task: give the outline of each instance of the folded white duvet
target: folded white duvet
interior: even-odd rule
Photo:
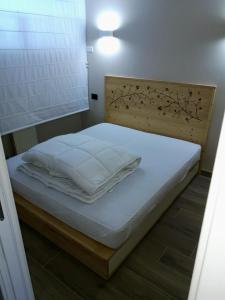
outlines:
[[[19,167],[20,170],[33,177],[34,177],[50,187],[54,188],[79,199],[85,202],[91,203],[102,196],[116,184],[134,171],[135,171],[140,162],[141,158],[128,152],[123,147],[99,140],[83,134],[70,134],[62,136],[56,137],[45,142],[35,146],[23,154],[22,159],[27,163]]]

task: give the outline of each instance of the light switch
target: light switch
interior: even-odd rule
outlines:
[[[87,46],[87,53],[91,54],[92,53],[94,52],[94,47],[92,46]]]

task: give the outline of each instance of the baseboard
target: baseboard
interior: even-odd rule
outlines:
[[[201,175],[211,178],[212,176],[212,171],[205,170],[201,170],[200,173]]]

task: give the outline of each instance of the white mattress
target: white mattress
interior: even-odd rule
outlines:
[[[9,173],[14,191],[41,208],[76,229],[111,248],[118,248],[126,240],[141,221],[164,196],[180,182],[184,179],[189,170],[199,161],[201,148],[200,146],[189,142],[143,132],[107,123],[103,123],[82,131],[84,133],[97,138],[122,145],[126,147],[142,157],[142,161],[137,171],[115,186],[113,190],[108,193],[91,205],[83,203],[62,193],[46,187],[40,182],[15,169],[22,163],[20,154],[8,160]]]

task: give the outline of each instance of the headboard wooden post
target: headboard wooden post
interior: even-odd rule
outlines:
[[[105,121],[145,131],[159,134],[193,142],[201,145],[204,154],[208,133],[211,120],[213,103],[216,87],[212,86],[151,80],[132,78],[128,78],[112,76],[105,76]]]

